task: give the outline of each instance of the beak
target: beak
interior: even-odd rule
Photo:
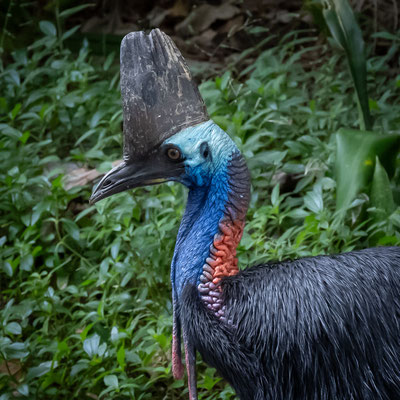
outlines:
[[[105,175],[94,190],[89,200],[91,204],[110,196],[133,188],[144,186],[157,184],[173,180],[177,180],[184,171],[184,166],[181,164],[174,164],[163,162],[159,160],[149,159],[131,163],[123,162],[114,168]]]

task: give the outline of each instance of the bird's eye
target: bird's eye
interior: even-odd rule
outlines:
[[[176,161],[177,161],[181,159],[181,152],[176,148],[169,148],[167,151],[167,155],[171,160]]]

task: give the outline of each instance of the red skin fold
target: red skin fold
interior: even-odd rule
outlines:
[[[219,232],[215,235],[213,243],[210,248],[210,254],[203,267],[203,272],[200,278],[199,290],[202,300],[210,310],[212,310],[219,319],[224,320],[225,307],[223,306],[222,293],[220,285],[220,281],[224,277],[236,275],[239,271],[238,264],[238,260],[236,256],[236,249],[241,239],[245,223],[241,218],[234,221],[225,217],[219,224]]]

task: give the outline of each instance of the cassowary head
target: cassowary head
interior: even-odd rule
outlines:
[[[211,121],[182,130],[151,150],[147,156],[134,162],[124,162],[109,172],[101,181],[91,197],[91,202],[95,202],[114,194],[137,187],[162,183],[168,181],[177,181],[190,188],[208,187],[219,174],[226,170],[230,157],[239,150],[229,136]]]
[[[101,181],[91,197],[92,203],[117,193],[140,186],[151,185],[169,181],[177,181],[190,188],[208,186],[217,175],[225,170],[231,156],[238,151],[234,143],[225,132],[209,120],[204,103],[196,86],[193,82],[185,61],[169,37],[157,29],[147,35],[139,31],[126,36],[121,45],[121,87],[124,115],[124,162],[109,172]]]

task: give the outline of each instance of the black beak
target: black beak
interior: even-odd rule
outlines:
[[[91,204],[110,196],[136,187],[158,184],[168,181],[177,180],[184,171],[184,166],[181,164],[167,162],[163,160],[155,160],[151,157],[148,159],[130,163],[123,162],[114,168],[105,175],[94,190],[89,200]]]

